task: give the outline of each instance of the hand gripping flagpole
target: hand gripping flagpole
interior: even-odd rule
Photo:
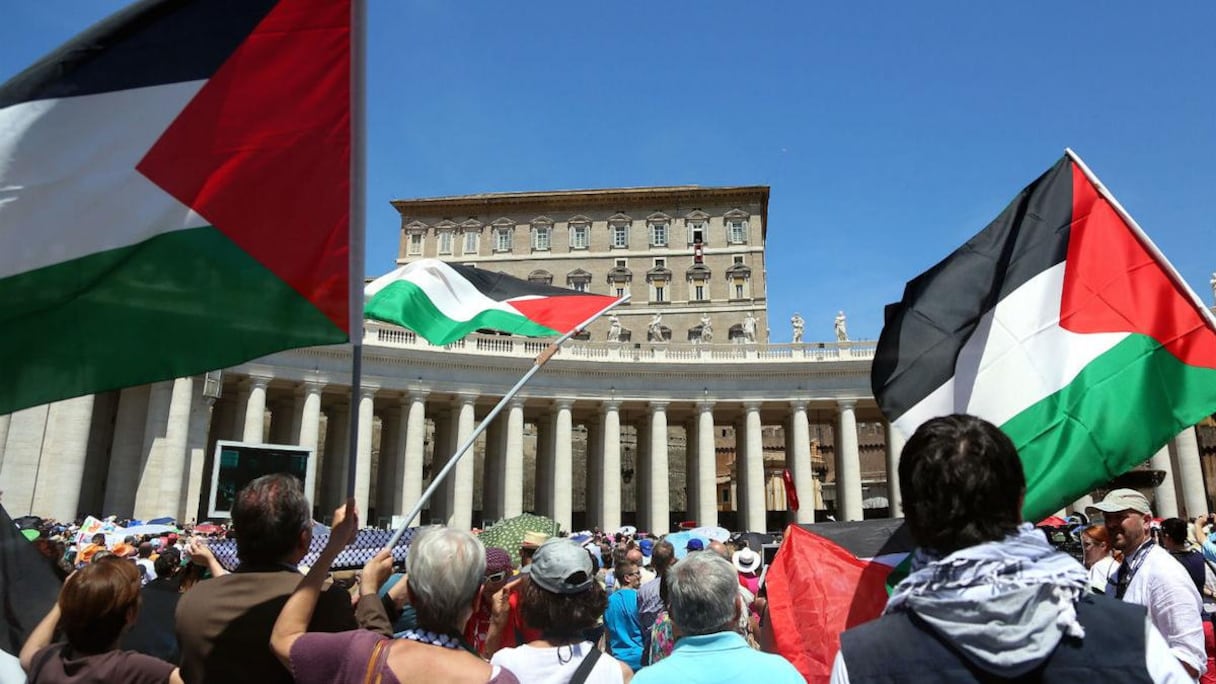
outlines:
[[[470,450],[477,439],[507,404],[522,388],[557,352],[563,343],[607,312],[630,299],[630,295],[626,294],[614,301],[553,342],[538,354],[532,366],[500,400],[481,422],[473,432],[460,446],[442,469],[437,474],[385,547],[390,550],[395,547],[403,534],[466,452]]]
[[[1144,247],[1162,266],[1164,271],[1168,274],[1176,288],[1185,294],[1198,311],[1209,327],[1216,331],[1216,318],[1199,297],[1186,282],[1178,271],[1113,195],[1075,152],[1069,148],[1065,148],[1065,153],[1081,170],[1102,196],[1131,229]]]

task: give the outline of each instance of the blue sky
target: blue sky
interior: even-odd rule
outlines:
[[[1216,39],[1216,3],[1061,2],[682,3],[517,3],[369,0],[367,271],[373,275],[390,270],[400,227],[389,199],[486,192],[678,184],[772,186],[767,249],[772,340],[789,341],[788,318],[797,310],[807,319],[807,339],[830,339],[835,311],[845,310],[853,338],[877,338],[884,304],[899,299],[905,282],[941,259],[994,217],[1018,191],[1057,160],[1067,145],[1081,154],[1207,304],[1213,301],[1208,279],[1216,267],[1216,221],[1210,208],[1216,192]],[[0,80],[4,80],[122,3],[99,0],[7,2],[0,28]]]

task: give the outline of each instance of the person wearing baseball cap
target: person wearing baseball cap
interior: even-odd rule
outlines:
[[[573,681],[579,672],[586,673],[580,681],[625,682],[632,673],[628,665],[600,652],[594,643],[584,636],[596,626],[607,605],[607,597],[595,578],[595,567],[588,551],[568,538],[553,538],[540,545],[527,569],[528,581],[523,583],[521,608],[523,621],[540,631],[540,637],[514,648],[504,648],[494,653],[490,664],[508,669],[522,682],[546,682]]]
[[[1091,506],[1086,511],[1089,517],[1103,517],[1112,547],[1124,553],[1124,561],[1108,582],[1106,594],[1127,602],[1146,606],[1151,623],[1161,632],[1174,655],[1192,677],[1197,677],[1205,671],[1207,659],[1202,626],[1202,599],[1183,566],[1172,558],[1168,552],[1154,541],[1150,535],[1152,520],[1150,505],[1146,497],[1137,490],[1122,488],[1110,491],[1102,501]]]

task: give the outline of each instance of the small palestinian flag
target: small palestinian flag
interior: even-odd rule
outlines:
[[[343,0],[200,0],[140,2],[93,26],[0,87],[0,410],[1,414],[45,402],[221,368],[289,348],[348,340],[348,267],[351,137],[351,5]]]
[[[617,299],[523,280],[505,274],[424,258],[399,268],[375,280],[365,288],[365,318],[401,325],[414,331],[434,345],[444,345],[460,339],[479,329],[487,329],[534,337],[559,336],[571,331],[607,308]]]
[[[1135,226],[1125,220],[1074,157],[1067,156],[1029,186],[989,226],[940,263],[907,284],[902,302],[888,306],[872,369],[872,388],[885,416],[908,436],[929,417],[968,412],[998,424],[1012,439],[1021,454],[1027,481],[1025,519],[1038,520],[1145,460],[1178,433],[1216,411],[1216,328],[1199,301]]]
[[[888,589],[906,574],[902,567],[915,545],[902,519],[882,519],[865,521],[788,526],[778,554],[764,576],[768,595],[768,613],[762,624],[762,645],[766,651],[778,653],[792,663],[809,682],[823,684],[829,681],[833,662],[840,647],[839,637],[842,631],[880,617],[887,603]]]

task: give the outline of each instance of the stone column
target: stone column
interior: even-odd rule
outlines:
[[[760,413],[761,403],[747,400],[744,404],[745,416],[745,456],[743,465],[746,473],[742,483],[747,492],[743,498],[745,505],[742,509],[744,528],[752,531],[763,532],[767,529],[765,499],[765,472],[763,455],[762,426]]]
[[[404,438],[402,401],[394,398],[381,413],[381,432],[379,457],[376,474],[373,480],[376,485],[376,506],[377,518],[387,519],[402,512],[398,501],[400,497],[400,461],[403,454],[400,444]]]
[[[554,441],[550,499],[551,505],[551,514],[561,530],[571,531],[572,519],[573,480],[572,465],[572,409],[574,400],[562,398],[554,401]]]
[[[188,449],[193,405],[196,401],[195,394],[201,391],[201,386],[197,386],[194,377],[184,377],[173,380],[165,437],[162,446],[162,471],[160,479],[157,515],[170,515],[181,518],[183,510],[186,468],[189,456]]]
[[[121,391],[111,451],[110,465],[107,479],[102,516],[115,515],[126,517],[132,514],[142,466],[142,452],[145,423],[149,405],[150,385],[125,388]]]
[[[621,525],[621,475],[620,402],[615,400],[603,401],[601,406],[600,425],[602,464],[602,485],[597,496],[598,507],[594,519],[605,532],[618,530]]]
[[[1180,481],[1185,509],[1183,517],[1188,518],[1206,514],[1209,510],[1196,434],[1193,427],[1187,427],[1176,436],[1173,443],[1176,456],[1178,481]]]
[[[1158,450],[1151,459],[1151,469],[1164,471],[1165,475],[1161,484],[1155,488],[1155,502],[1153,508],[1153,515],[1164,518],[1178,517],[1178,507],[1174,481],[1169,452],[1168,445]]]
[[[587,421],[585,425],[586,431],[587,469],[585,505],[586,517],[586,529],[592,529],[601,524],[598,515],[602,505],[602,492],[604,484],[603,469],[603,453],[602,428],[600,419],[596,417]]]
[[[698,501],[695,516],[699,525],[718,525],[717,489],[717,467],[714,417],[713,413],[714,405],[711,401],[701,401],[697,407],[697,450],[695,476],[697,480]]]
[[[902,506],[898,468],[901,453],[906,441],[906,437],[900,429],[889,422],[885,422],[887,447],[887,472],[888,476],[887,485],[890,516],[894,518],[900,518],[904,517]]]
[[[450,504],[447,519],[447,526],[466,530],[472,528],[473,479],[474,467],[473,458],[466,453],[449,475],[445,486]],[[453,452],[471,436],[475,428],[475,406],[477,395],[458,395],[455,408],[456,436]]]
[[[505,447],[503,458],[501,501],[502,505],[502,517],[508,518],[520,515],[523,511],[524,481],[524,399],[517,396],[512,398],[507,407],[507,423],[505,431]]]
[[[344,499],[346,491],[347,462],[349,449],[350,411],[345,391],[343,396],[336,405],[330,407],[328,414],[324,463],[322,467],[323,473],[319,488],[322,493],[320,507],[320,512],[323,517],[331,515]]]
[[[266,389],[271,378],[260,376],[250,376],[248,382],[249,393],[244,414],[243,433],[242,441],[254,444],[261,444],[264,440],[264,432],[266,401]]]
[[[311,504],[317,501],[318,492],[317,481],[317,464],[320,453],[319,439],[322,395],[325,386],[324,382],[306,381],[296,387],[296,414],[299,418],[293,418],[293,424],[298,423],[298,432],[294,435],[297,445],[313,450],[306,467],[305,492]]]
[[[400,497],[403,510],[408,513],[417,505],[423,490],[423,469],[425,458],[426,416],[426,401],[429,395],[425,391],[412,390],[407,394],[408,410],[404,412],[404,455]],[[425,524],[425,520],[415,522]]]
[[[374,399],[377,387],[364,385],[360,387],[359,408],[359,418],[357,428],[357,447],[354,495],[358,509],[366,517],[369,512],[369,505],[374,417]]]
[[[643,475],[648,481],[649,517],[646,522],[650,532],[655,535],[666,534],[670,527],[670,493],[668,451],[669,437],[666,411],[669,401],[651,401],[649,405],[650,413],[650,446],[646,471]]]
[[[792,517],[797,524],[815,523],[814,486],[814,477],[812,469],[809,424],[807,414],[807,404],[805,400],[795,400],[790,403],[791,409],[789,435],[787,442],[790,448],[787,454],[787,466],[790,470],[799,501],[799,508]]]
[[[539,418],[536,422],[536,449],[534,490],[535,500],[535,509],[544,515],[551,516],[553,503],[551,496],[554,461],[554,438],[556,415],[550,414]]]
[[[1087,509],[1094,504],[1093,496],[1086,494],[1074,501],[1071,506],[1072,512],[1084,514],[1088,517]],[[1089,522],[1097,522],[1096,520],[1092,520]]]
[[[3,472],[3,467],[4,457],[11,418],[10,414],[0,415],[0,472]]]
[[[215,399],[202,396],[203,382],[200,378],[195,384],[196,394],[191,404],[186,450],[188,455],[185,496],[179,514],[179,523],[185,523],[192,520],[199,521],[202,503],[204,482],[211,476],[205,470],[212,418]],[[310,505],[314,499],[310,490],[308,494]]]
[[[837,463],[837,517],[843,521],[858,521],[863,519],[859,445],[855,412],[855,399],[842,399],[837,401],[840,414],[836,443]]]
[[[151,385],[147,412],[145,419],[142,444],[140,452],[141,466],[138,485],[136,490],[133,517],[141,519],[148,519],[166,514],[161,508],[160,495],[161,478],[165,459],[164,442],[168,427],[173,389],[173,381],[162,381]]]
[[[86,395],[50,404],[34,487],[32,511],[36,515],[69,521],[77,518],[81,491],[94,403],[94,395]]]

